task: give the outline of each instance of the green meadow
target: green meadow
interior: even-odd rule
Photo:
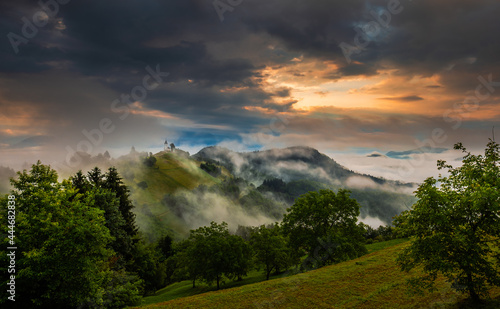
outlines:
[[[193,290],[191,281],[176,283],[158,291],[154,296],[144,298],[141,308],[468,308],[465,297],[451,288],[450,284],[439,278],[434,292],[417,295],[409,292],[406,285],[406,280],[418,272],[402,273],[395,261],[398,254],[408,244],[407,240],[397,239],[389,241],[371,244],[367,246],[369,253],[357,259],[290,276],[275,276],[267,282],[260,272],[254,272],[241,282],[228,282],[219,292],[212,287],[197,283],[197,287]],[[500,308],[500,287],[490,289],[490,300],[484,302],[482,308]]]

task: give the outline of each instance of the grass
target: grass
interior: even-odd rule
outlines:
[[[192,289],[192,282],[188,281],[184,281],[170,285],[156,292],[155,295],[143,298],[142,305],[146,305],[173,300],[174,299],[186,297],[217,290],[214,286],[210,286],[197,282],[196,284],[196,288]],[[251,271],[243,281],[237,282],[226,282],[222,289],[226,289],[245,285],[265,281],[265,277],[261,271]],[[397,239],[388,241],[375,243],[367,245],[368,252],[370,253],[384,249],[407,241],[406,239]],[[276,275],[269,278],[272,279],[281,278],[283,275]]]
[[[167,233],[162,222],[169,222],[169,228],[173,231],[172,235],[176,235],[185,236],[188,231],[184,223],[179,221],[177,217],[171,213],[167,207],[161,203],[165,195],[171,193],[181,190],[191,190],[202,184],[210,186],[220,182],[221,180],[213,177],[199,168],[199,162],[193,160],[174,153],[167,153],[161,152],[155,155],[157,160],[155,167],[147,167],[139,160],[122,160],[118,166],[120,172],[128,176],[124,178],[124,182],[131,191],[131,197],[137,208],[135,212],[137,216],[136,220],[143,230],[152,235],[158,235]],[[147,188],[143,189],[138,187],[138,183],[143,181],[147,182]]]
[[[159,302],[163,302],[179,298],[181,298],[217,290],[215,286],[210,286],[199,281],[196,282],[196,288],[192,288],[192,281],[184,281],[172,284],[156,292],[155,295],[143,298],[142,305],[154,304]],[[223,289],[227,289],[246,285],[260,282],[265,280],[265,276],[260,271],[252,271],[241,281],[234,281],[226,280],[222,287]]]
[[[399,308],[467,308],[464,301],[465,296],[457,293],[441,277],[437,281],[437,291],[420,295],[414,295],[407,293],[405,282],[412,275],[401,272],[395,262],[396,255],[408,244],[403,240],[394,240],[389,242],[377,243],[367,246],[371,253],[354,260],[296,275],[217,291],[212,291],[197,295],[190,296],[185,294],[190,288],[185,281],[166,288],[152,298],[146,298],[142,308]],[[484,308],[500,308],[500,288],[495,288],[490,291],[492,299],[484,304]],[[160,301],[165,300],[172,299],[166,302],[153,304],[153,301]]]
[[[368,253],[370,253],[382,250],[399,244],[404,243],[408,241],[408,239],[396,239],[387,241],[379,242],[378,242],[366,245],[366,247],[368,251]]]

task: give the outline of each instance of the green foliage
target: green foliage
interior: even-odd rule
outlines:
[[[91,200],[90,199],[88,204],[104,211],[105,225],[109,230],[113,237],[113,241],[109,243],[108,247],[112,249],[116,255],[116,264],[111,267],[118,268],[124,267],[131,258],[132,252],[134,248],[134,243],[132,239],[126,232],[126,223],[122,215],[119,210],[119,201],[116,197],[115,194],[107,190],[100,188],[94,188],[86,194],[91,194],[95,197]]]
[[[251,258],[250,247],[241,237],[229,234],[226,223],[218,224],[213,221],[209,227],[201,227],[195,230],[192,230],[189,238],[181,244],[182,248],[177,255],[177,260],[179,263],[179,269],[185,273],[187,277],[193,281],[194,288],[194,281],[199,278],[210,284],[216,282],[218,290],[224,276],[231,278],[240,278],[246,274],[251,266],[250,260]]]
[[[288,193],[288,190],[287,185],[282,179],[274,178],[271,178],[264,180],[262,185],[258,188],[264,191],[271,191],[283,193]]]
[[[135,215],[132,211],[134,206],[130,200],[128,188],[123,184],[122,179],[114,167],[109,168],[107,173],[103,174],[99,168],[96,167],[88,172],[86,178],[80,171],[70,178],[75,188],[77,188],[79,193],[86,195],[92,193],[95,199],[88,201],[91,205],[100,209],[104,210],[106,225],[111,232],[114,239],[110,246],[118,255],[118,267],[126,266],[130,268],[130,264],[133,260],[133,253],[138,229],[135,223]]]
[[[166,284],[166,263],[162,262],[162,258],[161,253],[157,250],[155,244],[147,244],[143,241],[141,241],[136,244],[134,255],[134,262],[132,268],[144,282],[144,290],[145,294],[153,293],[160,288],[164,287]]]
[[[137,276],[129,273],[124,270],[120,270],[118,271],[110,271],[106,273],[102,291],[102,300],[99,304],[91,299],[90,298],[86,305],[90,308],[102,308],[119,309],[127,306],[139,304],[143,293],[143,281]]]
[[[39,162],[29,171],[18,172],[18,179],[11,182],[15,190],[10,193],[16,197],[16,244],[18,248],[16,256],[16,303],[11,303],[20,308],[56,308],[81,305],[91,295],[99,295],[106,261],[112,253],[106,248],[112,237],[105,225],[104,211],[91,206],[89,202],[94,199],[94,194],[77,195],[75,190],[68,181],[58,182],[57,172]],[[2,233],[6,231],[6,219],[3,212],[0,222]],[[7,266],[6,251],[0,253],[0,263]],[[2,285],[6,287],[7,274],[2,271]],[[5,289],[1,289],[1,301],[7,300]],[[2,250],[8,246],[3,238],[1,246]]]
[[[251,246],[239,236],[235,235],[229,235],[227,238],[229,251],[224,253],[228,255],[229,261],[229,267],[224,274],[231,279],[237,278],[240,282],[244,276],[246,276],[253,266],[252,262],[252,258],[253,254]]]
[[[216,177],[220,176],[221,172],[221,168],[219,167],[215,164],[211,162],[206,162],[208,163],[202,163],[200,166],[201,169],[205,171],[209,174],[214,177]]]
[[[142,241],[138,241],[137,227],[135,223],[135,214],[132,212],[133,206],[129,196],[129,190],[123,183],[115,167],[111,167],[104,175],[97,167],[89,172],[86,179],[82,178],[81,173],[72,178],[73,182],[81,187],[82,191],[94,192],[95,198],[90,203],[96,207],[105,211],[106,225],[114,238],[109,247],[115,252],[115,258],[111,260],[111,267],[115,270],[121,270],[124,266],[128,274],[123,278],[134,278],[134,274],[138,275],[141,281],[141,290],[145,293],[151,293],[162,287],[166,284],[166,273],[167,267],[165,262],[159,251],[152,245],[147,245]],[[128,283],[136,285],[132,281]]]
[[[317,192],[310,192],[298,198],[283,219],[283,230],[289,236],[292,249],[297,253],[305,251],[317,266],[344,261],[358,257],[366,253],[363,236],[363,228],[357,225],[357,219],[359,215],[359,203],[349,197],[349,191],[340,189],[337,194],[330,190],[321,190]],[[327,251],[322,256],[318,255],[321,250]]]
[[[130,198],[130,192],[123,182],[121,177],[120,177],[116,168],[114,167],[110,167],[104,177],[105,181],[103,187],[103,188],[107,189],[116,194],[116,196],[119,200],[119,209],[124,219],[126,224],[125,229],[126,233],[131,237],[136,236],[138,232],[138,228],[135,222],[135,215],[132,210],[133,210],[134,206]]]
[[[282,234],[278,225],[277,224],[270,227],[267,227],[263,225],[251,232],[251,244],[255,253],[255,257],[258,264],[263,266],[266,278],[268,281],[272,271],[278,272],[286,270],[292,265],[291,251],[288,245],[287,239]]]
[[[276,219],[281,219],[283,211],[286,206],[284,203],[280,203],[271,198],[264,196],[261,192],[251,189],[246,195],[242,196],[239,200],[240,205],[244,208],[251,213],[259,213],[264,214]]]
[[[164,259],[168,259],[169,257],[173,255],[174,251],[173,246],[173,238],[168,235],[165,236],[160,238],[157,243],[157,247]]]
[[[94,168],[85,176],[80,171],[68,180],[58,181],[57,172],[39,162],[29,171],[18,172],[18,180],[12,180],[16,205],[16,244],[18,248],[16,256],[16,302],[12,303],[17,308],[122,308],[127,305],[137,304],[144,292],[151,292],[165,285],[166,262],[155,246],[138,242],[137,230],[128,191],[115,169],[111,167],[105,175],[98,168]],[[2,233],[7,231],[5,224],[6,210],[0,211],[0,228]],[[1,251],[0,261],[6,266],[6,251]],[[2,249],[7,247],[6,238],[1,240]],[[1,290],[2,302],[6,300],[5,290]],[[2,269],[2,278],[8,278],[6,272]]]
[[[500,284],[500,255],[499,251],[500,237],[500,156],[498,144],[490,140],[483,156],[470,154],[461,144],[455,145],[455,149],[461,150],[465,153],[462,166],[454,168],[443,161],[438,161],[438,169],[448,169],[449,177],[441,176],[437,179],[430,177],[417,189],[416,195],[419,199],[413,206],[411,210],[404,213],[395,220],[400,233],[414,237],[411,245],[400,254],[398,261],[402,270],[407,271],[421,266],[426,274],[411,281],[411,285],[417,289],[432,289],[434,281],[439,274],[443,274],[455,289],[469,294],[470,298],[475,301],[487,294],[488,287]]]
[[[247,185],[247,183],[244,179],[240,178],[227,178],[219,184],[211,188],[213,192],[215,192],[227,197],[232,200],[238,200],[240,196],[241,191],[241,187],[243,187]]]
[[[148,156],[149,157],[144,158],[143,163],[145,166],[150,167],[150,168],[155,166],[157,161],[156,157],[152,155]]]
[[[445,308],[449,309],[482,308],[499,308],[500,300],[500,288],[494,288],[491,293],[492,300],[486,301],[480,306],[463,306],[463,296],[456,292],[441,277],[436,284],[437,292],[422,295],[405,293],[404,283],[410,275],[406,273],[401,273],[395,262],[395,256],[409,244],[403,240],[398,239],[367,246],[372,253],[353,260],[326,267],[307,273],[276,278],[266,282],[264,276],[255,274],[253,278],[257,281],[264,281],[259,283],[242,286],[237,282],[230,285],[238,287],[208,293],[209,287],[201,286],[196,289],[192,289],[189,282],[181,282],[162,289],[157,295],[145,299],[143,308],[159,309],[174,308],[215,308],[219,309],[248,308],[285,308],[290,309],[313,308],[336,308],[340,309],[355,308],[409,309],[426,308]]]
[[[393,227],[380,225],[377,229],[375,229],[368,225],[363,223],[359,223],[360,227],[364,229],[363,235],[367,242],[367,243],[371,243],[391,240],[392,239],[397,238],[397,234],[395,232]]]

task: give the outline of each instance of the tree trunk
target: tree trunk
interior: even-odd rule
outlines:
[[[191,287],[195,288],[195,279],[193,279],[193,286]]]
[[[220,282],[219,276],[217,276],[217,290],[219,290],[219,280]]]
[[[472,274],[473,273],[469,272],[467,274],[467,284],[470,296],[470,298],[473,302],[474,303],[478,303],[480,300],[479,296],[476,292],[474,288],[473,277],[472,279]]]

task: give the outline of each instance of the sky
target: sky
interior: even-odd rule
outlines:
[[[393,179],[418,182],[436,173],[436,159],[459,162],[461,154],[453,150],[453,145],[460,141],[472,152],[482,152],[493,133],[493,126],[500,128],[500,28],[500,2],[493,0],[376,0],[370,1],[298,0],[140,0],[78,0],[1,1],[0,8],[0,165],[16,168],[39,159],[48,164],[71,164],[70,158],[79,150],[95,155],[107,150],[114,157],[127,153],[133,145],[138,151],[161,151],[165,139],[192,154],[206,146],[217,144],[240,152],[299,145],[316,148],[352,170]]]

